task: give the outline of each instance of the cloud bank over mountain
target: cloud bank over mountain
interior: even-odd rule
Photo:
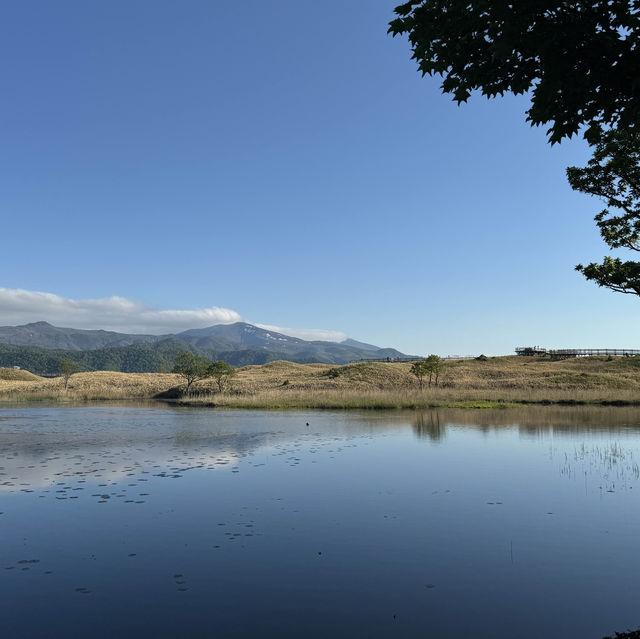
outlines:
[[[254,325],[265,330],[277,332],[289,336],[305,340],[313,340],[340,342],[344,340],[348,337],[344,332],[322,329],[299,329],[254,323]]]
[[[4,288],[0,287],[0,325],[19,325],[43,320],[59,326],[88,329],[102,329],[128,333],[161,334],[180,332],[184,330],[245,321],[239,313],[230,309],[214,306],[209,308],[189,310],[151,308],[123,297],[116,296],[93,299],[73,299],[46,292]],[[259,327],[302,339],[340,341],[347,337],[344,333],[321,329],[292,329],[269,325],[255,324]]]

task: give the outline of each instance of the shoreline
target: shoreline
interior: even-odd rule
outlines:
[[[73,395],[28,394],[0,396],[0,410],[9,406],[31,406],[41,404],[61,405],[106,404],[113,402],[139,402],[165,404],[177,407],[234,410],[275,410],[290,411],[301,410],[372,411],[392,410],[415,411],[436,409],[503,410],[522,408],[567,407],[640,407],[640,399],[624,399],[615,397],[587,399],[563,398],[507,398],[498,396],[469,398],[462,392],[458,398],[454,393],[440,398],[432,397],[377,397],[372,400],[365,395],[351,394],[347,397],[342,396],[314,398],[314,394],[310,393],[288,398],[282,397],[278,398],[247,395],[200,395],[192,397],[172,397],[133,395],[112,395],[106,396],[85,394],[81,396]]]
[[[60,404],[96,401],[167,401],[174,405],[219,408],[294,410],[314,409],[325,410],[418,410],[436,408],[487,409],[534,406],[640,406],[640,358],[614,358],[594,357],[556,362],[526,357],[496,357],[484,361],[470,360],[448,363],[441,375],[439,386],[425,384],[422,390],[408,363],[360,363],[337,366],[322,364],[299,364],[282,361],[237,369],[221,393],[214,380],[208,379],[193,383],[191,395],[184,396],[185,381],[179,375],[166,373],[127,373],[103,371],[76,373],[69,378],[67,388],[63,378],[42,378],[28,372],[0,368],[0,404],[31,404],[44,401]]]

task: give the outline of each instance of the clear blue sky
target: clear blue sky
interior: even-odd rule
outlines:
[[[6,2],[0,10],[0,210],[2,242],[0,288],[47,292],[76,300],[121,296],[150,309],[190,310],[219,306],[234,310],[249,321],[285,327],[333,329],[365,341],[395,346],[406,352],[447,354],[508,353],[517,345],[639,347],[640,299],[599,289],[572,270],[575,263],[598,260],[606,251],[592,220],[601,203],[570,191],[563,168],[586,161],[587,149],[577,140],[551,148],[542,129],[531,129],[524,121],[525,99],[506,98],[489,101],[478,95],[460,109],[439,91],[439,80],[419,77],[406,40],[386,35],[394,0],[236,2],[137,0],[106,2]],[[19,320],[0,306],[0,325]]]

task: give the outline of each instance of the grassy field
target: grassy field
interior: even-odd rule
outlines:
[[[487,361],[465,360],[447,362],[439,385],[420,390],[416,379],[410,372],[410,364],[378,363],[362,363],[339,366],[274,362],[261,366],[239,368],[224,393],[219,393],[214,380],[196,382],[189,397],[181,396],[181,377],[171,374],[131,374],[111,372],[78,373],[72,376],[65,391],[63,378],[40,378],[26,371],[0,368],[0,402],[18,402],[39,400],[60,401],[166,398],[189,404],[237,408],[369,408],[490,407],[529,403],[640,404],[640,358],[616,358],[594,357],[552,362],[547,359],[515,357],[490,357]]]

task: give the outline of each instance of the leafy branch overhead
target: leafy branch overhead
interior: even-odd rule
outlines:
[[[389,33],[406,35],[422,74],[441,75],[443,92],[452,94],[458,104],[466,101],[476,89],[489,98],[508,93],[530,95],[531,103],[526,119],[533,125],[551,125],[547,132],[551,143],[556,143],[583,130],[585,138],[593,149],[593,157],[585,168],[570,167],[567,172],[572,189],[602,198],[608,206],[594,218],[604,240],[611,249],[640,250],[640,0],[578,0],[570,2],[547,0],[515,2],[503,0],[412,0],[396,7],[397,18],[390,23]],[[588,279],[617,292],[640,295],[640,262],[608,256],[601,261],[575,267]]]
[[[550,143],[555,143],[573,135],[586,125],[585,137],[591,142],[595,141],[602,127],[612,125],[623,128],[640,121],[640,51],[638,45],[640,30],[640,0],[599,0],[514,2],[503,0],[412,0],[396,7],[397,18],[390,23],[388,31],[394,35],[407,35],[421,74],[442,75],[442,91],[452,95],[457,103],[465,102],[476,89],[489,98],[510,93],[518,95],[531,92],[531,105],[526,119],[533,125],[552,124],[548,131]]]
[[[605,201],[607,207],[595,216],[595,220],[604,241],[612,249],[621,248],[640,253],[640,133],[634,127],[626,130],[610,130],[603,134],[600,141],[595,145],[593,156],[585,168],[569,167],[567,171],[568,179],[573,189],[598,197]],[[618,292],[640,295],[640,262],[626,261],[606,256],[600,264],[577,265],[576,269],[584,274],[587,279]]]

